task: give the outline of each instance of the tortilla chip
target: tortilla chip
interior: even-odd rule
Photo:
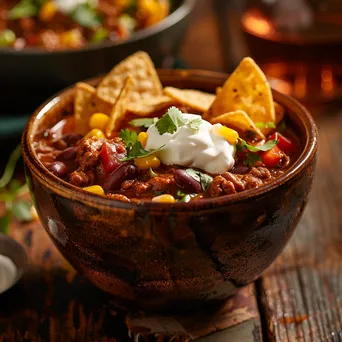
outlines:
[[[89,125],[88,125],[91,115],[97,112],[104,113],[109,115],[112,109],[113,105],[101,99],[96,96],[96,89],[90,85],[82,82],[78,82],[75,87],[76,88],[74,105],[75,119],[76,131],[81,134],[85,135],[89,130]]]
[[[85,83],[80,82],[76,84],[75,99],[74,103],[75,121],[76,132],[85,135],[89,131],[89,127],[88,123],[90,118],[93,113],[94,108],[93,101],[93,97],[96,91],[93,87]]]
[[[248,57],[243,59],[241,63],[231,75],[225,83],[222,90],[218,94],[212,106],[211,106],[209,115],[213,117],[229,112],[239,110],[246,112],[253,122],[261,122],[265,123],[270,122],[275,122],[275,113],[272,94],[270,86],[266,79],[266,77],[256,63],[250,58]]]
[[[148,116],[152,114],[157,111],[161,110],[170,106],[175,102],[170,98],[167,96],[159,96],[159,97],[142,100],[137,103],[131,102],[127,105],[127,111],[137,116],[141,116],[143,117]]]
[[[119,97],[120,92],[127,77],[130,76],[134,82],[134,86],[132,89],[128,100],[134,102],[140,101],[146,98],[153,97],[162,96],[162,86],[155,68],[152,61],[147,53],[140,51],[127,58],[114,67],[102,80],[97,89],[97,96],[101,99],[114,105]]]
[[[261,139],[265,139],[264,134],[256,127],[254,123],[248,115],[244,111],[238,110],[232,112],[226,113],[211,119],[212,124],[220,123],[228,127],[244,133],[247,132],[253,132],[257,138]]]
[[[170,87],[164,87],[164,94],[165,94],[180,104],[184,105],[196,110],[203,112],[208,111],[215,99],[215,95],[196,90],[186,89],[181,89]]]
[[[124,118],[131,91],[135,84],[133,80],[130,76],[128,76],[125,81],[115,104],[111,112],[110,117],[105,133],[107,137],[109,137],[113,131],[118,130],[121,120]]]

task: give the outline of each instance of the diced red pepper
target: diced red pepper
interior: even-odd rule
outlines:
[[[296,145],[289,139],[283,136],[281,133],[277,132],[276,132],[269,137],[268,140],[277,140],[278,142],[277,146],[280,149],[284,152],[286,153],[293,152],[296,150]]]
[[[271,149],[262,153],[262,160],[266,167],[268,168],[272,168],[276,167],[279,163],[284,154],[283,155],[283,151],[281,151],[277,145]]]
[[[101,150],[100,156],[104,169],[106,173],[110,173],[112,172],[121,165],[121,164],[115,152],[111,146],[106,142],[103,145],[102,152]]]

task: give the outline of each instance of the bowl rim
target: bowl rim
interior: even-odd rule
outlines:
[[[276,178],[270,182],[258,188],[250,189],[234,194],[225,195],[211,198],[205,198],[198,201],[191,201],[187,203],[178,202],[171,204],[146,201],[137,203],[133,202],[123,202],[99,195],[86,192],[81,188],[73,185],[59,178],[48,171],[38,159],[32,146],[30,143],[31,133],[35,120],[40,118],[54,106],[61,101],[62,97],[73,92],[74,85],[62,90],[44,102],[31,116],[26,126],[22,136],[22,151],[25,164],[45,185],[60,195],[86,204],[92,206],[110,209],[111,208],[118,208],[128,210],[141,210],[164,211],[168,206],[171,212],[180,211],[195,211],[222,207],[231,204],[236,204],[248,200],[252,200],[264,195],[283,185],[303,172],[315,156],[318,146],[318,134],[316,125],[308,110],[295,99],[292,97],[271,89],[275,100],[287,109],[292,106],[291,110],[300,113],[300,118],[305,130],[306,141],[303,141],[304,146],[302,152],[298,158],[283,175]],[[187,70],[157,69],[161,78],[168,76],[175,79],[193,79],[206,77],[208,80],[225,82],[229,74],[219,72],[191,69],[193,70]],[[102,79],[98,77],[84,81],[87,82],[95,82]]]
[[[193,9],[197,0],[181,0],[184,2],[179,7],[165,18],[156,24],[136,32],[130,37],[122,41],[117,42],[105,41],[94,45],[88,44],[79,49],[65,49],[57,51],[51,51],[36,47],[30,47],[19,50],[9,47],[4,47],[0,48],[0,53],[6,53],[9,55],[32,56],[57,55],[76,54],[98,50],[111,48],[117,46],[127,45],[149,37],[159,33],[174,25],[186,17]]]

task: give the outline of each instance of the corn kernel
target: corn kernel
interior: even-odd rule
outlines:
[[[93,137],[97,137],[97,138],[101,139],[105,138],[105,136],[103,132],[99,129],[94,128],[85,135],[85,138]]]
[[[148,134],[145,132],[140,132],[138,136],[138,139],[141,144],[143,147],[143,149],[146,145],[148,137]]]
[[[60,36],[60,40],[63,47],[76,48],[80,47],[83,45],[83,41],[84,39],[80,30],[76,29],[72,29],[65,32],[63,32]]]
[[[89,120],[89,127],[92,129],[99,129],[103,131],[104,131],[110,119],[108,115],[101,113],[96,113],[92,115]]]
[[[142,170],[146,170],[150,168],[155,169],[159,167],[160,165],[160,161],[158,157],[151,155],[150,156],[138,158],[134,159],[134,164]]]
[[[91,186],[83,188],[83,190],[99,195],[104,195],[105,193],[102,187],[98,185],[94,185],[92,186]]]
[[[176,202],[175,198],[172,195],[166,194],[158,196],[157,196],[152,199],[152,202],[165,203],[174,203]]]
[[[221,126],[218,130],[218,134],[222,136],[231,144],[235,144],[239,136],[237,132],[236,131],[225,126]]]
[[[57,11],[57,7],[54,1],[46,1],[42,6],[39,12],[39,19],[44,22],[48,22],[49,21],[53,18]]]

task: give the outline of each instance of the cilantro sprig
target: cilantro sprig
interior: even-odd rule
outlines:
[[[148,128],[153,124],[155,119],[153,118],[137,118],[139,119],[134,119],[129,122],[130,125],[134,127],[143,127]]]
[[[4,201],[6,211],[2,217],[0,217],[0,233],[8,234],[9,227],[12,217],[15,217],[17,220],[26,222],[32,220],[31,203],[25,200],[21,200],[20,197],[28,192],[27,184],[21,184],[21,182],[15,179],[12,179],[17,163],[21,155],[21,149],[19,144],[13,151],[10,156],[4,172],[0,180],[0,201]]]
[[[274,129],[276,128],[276,124],[273,122],[266,122],[268,123],[260,122],[256,122],[255,124],[257,128],[262,129],[266,128],[270,128]]]
[[[262,151],[263,152],[267,151],[271,149],[278,144],[278,140],[270,140],[266,142],[266,143],[262,145],[258,145],[254,146],[249,144],[244,140],[242,138],[238,138],[238,142],[236,145],[236,150],[239,152],[247,152],[245,158],[244,163],[249,166],[253,166],[257,161],[261,161],[262,159],[258,152]]]
[[[189,128],[193,130],[194,134],[197,133],[202,122],[202,118],[196,118],[192,120],[188,120],[184,119],[183,114],[179,109],[173,106],[169,108],[166,114],[157,121],[155,125],[158,131],[161,135],[168,133],[172,134],[178,130],[179,128],[187,125]]]
[[[206,191],[212,182],[214,178],[209,175],[198,170],[195,170],[191,168],[189,168],[185,170],[188,175],[200,183],[203,190],[204,191]]]
[[[162,149],[164,145],[160,147],[157,149],[150,151],[145,150],[142,145],[140,141],[138,140],[138,136],[136,132],[126,129],[120,131],[119,136],[124,142],[126,147],[127,157],[124,158],[120,160],[121,162],[126,161],[128,161],[137,158],[146,157],[153,154],[158,151]]]

